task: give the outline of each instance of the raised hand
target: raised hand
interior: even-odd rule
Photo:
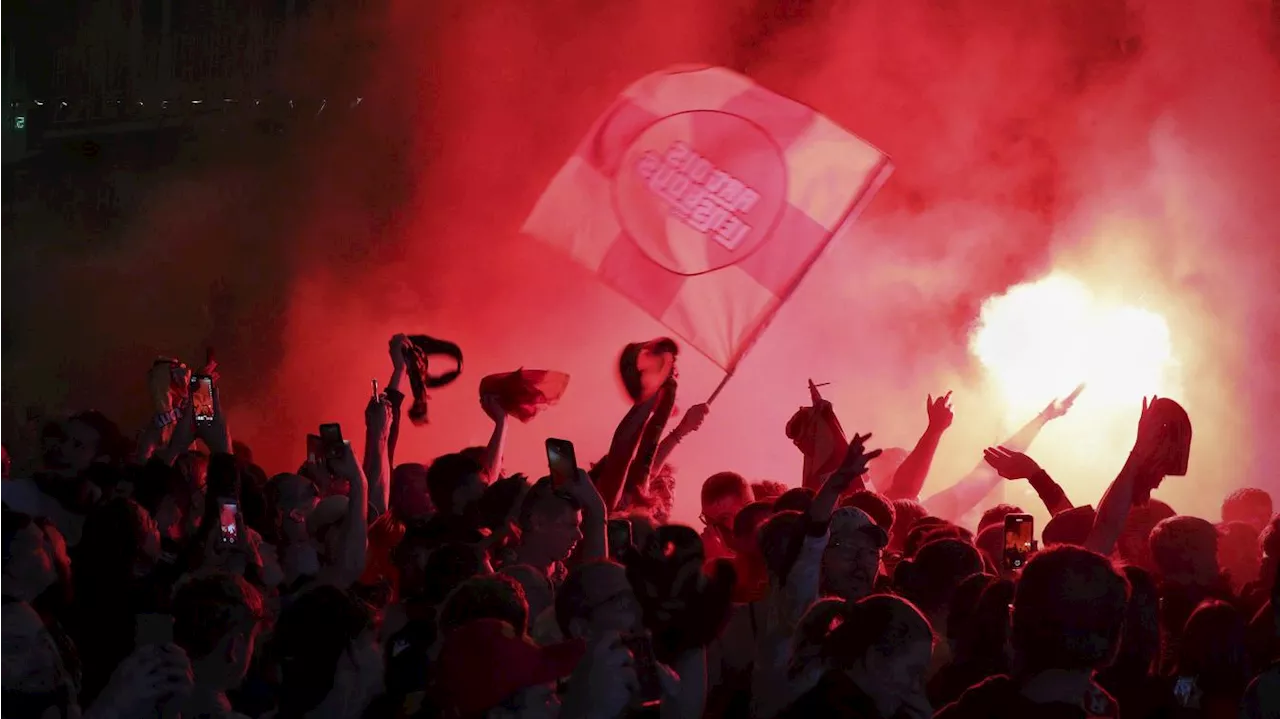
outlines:
[[[391,403],[385,394],[381,394],[376,398],[371,398],[365,410],[366,429],[371,435],[384,438],[388,436],[390,429],[393,411]]]
[[[1041,467],[1031,458],[1023,453],[1003,447],[984,449],[984,459],[1001,477],[1011,480],[1017,480],[1030,478],[1041,471]]]
[[[404,371],[406,363],[405,351],[411,347],[412,343],[404,333],[393,335],[389,342],[389,352],[393,367],[393,370]]]
[[[828,479],[824,489],[828,487],[838,493],[843,493],[859,477],[867,471],[867,464],[881,454],[882,450],[878,449],[867,451],[864,443],[871,438],[872,434],[860,435],[855,433],[850,443],[840,468]]]
[[[496,395],[490,394],[486,394],[481,396],[480,400],[481,406],[488,418],[496,424],[505,420],[507,414],[501,403],[500,398]]]
[[[926,405],[929,427],[936,430],[945,430],[951,426],[954,416],[950,402],[951,390],[944,395],[939,397],[935,400],[932,394],[928,396]]]
[[[1075,388],[1066,398],[1052,400],[1040,414],[1046,420],[1052,420],[1060,417],[1066,414],[1072,407],[1075,401],[1087,386],[1082,383]]]

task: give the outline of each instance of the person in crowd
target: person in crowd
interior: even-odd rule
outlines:
[[[934,634],[925,616],[905,599],[888,595],[872,595],[850,605],[842,622],[831,632],[823,646],[824,673],[816,686],[795,701],[778,716],[786,718],[821,717],[847,717],[861,719],[889,719],[900,716],[923,719],[933,714],[924,690],[924,677],[931,660]]]
[[[980,534],[982,530],[990,526],[1002,525],[1006,517],[1012,514],[1024,514],[1025,512],[1022,508],[1015,505],[1002,503],[986,509],[982,514],[978,524],[978,533]]]
[[[177,587],[172,604],[174,643],[188,655],[194,674],[193,689],[182,704],[182,715],[216,718],[242,719],[243,715],[233,712],[227,693],[238,688],[247,675],[265,614],[264,602],[259,592],[241,577],[224,572],[190,577]]]
[[[1269,666],[1250,683],[1241,702],[1240,719],[1277,719],[1280,715],[1280,656],[1273,655]],[[1280,612],[1272,612],[1270,627],[1260,626],[1256,628],[1260,633],[1269,633],[1273,641],[1280,640]],[[1270,601],[1271,606],[1280,606],[1280,580],[1273,579],[1271,586]],[[1276,525],[1273,518],[1272,526]],[[1255,629],[1252,625],[1250,631]]]
[[[918,501],[907,499],[897,499],[892,501],[894,512],[893,524],[890,530],[890,539],[889,550],[896,553],[901,554],[904,550],[908,534],[918,521],[928,515],[927,511]]]
[[[1223,523],[1218,527],[1219,535],[1218,551],[1219,555],[1219,564],[1223,571],[1235,596],[1240,595],[1246,586],[1257,580],[1261,569],[1259,546],[1260,534],[1252,525],[1239,521]]]
[[[1045,548],[1063,545],[1078,546],[1084,546],[1097,519],[1097,514],[1094,508],[1088,505],[1071,508],[1054,516],[1045,526],[1042,532],[1042,542]]]
[[[1117,656],[1111,665],[1098,674],[1098,683],[1117,700],[1122,716],[1150,717],[1158,710],[1167,705],[1169,686],[1153,673],[1160,654],[1159,595],[1156,581],[1151,572],[1138,566],[1126,566],[1123,571],[1131,589],[1122,638]]]
[[[1012,607],[1010,644],[1013,652],[1011,674],[994,676],[970,688],[955,702],[937,711],[937,719],[1085,716],[1118,717],[1116,701],[1093,680],[1094,672],[1110,663],[1119,646],[1129,599],[1128,583],[1106,558],[1079,547],[1061,546],[1038,553],[1027,564],[1019,580]]]
[[[775,512],[794,511],[802,513],[807,512],[815,497],[814,490],[804,487],[797,487],[788,490],[774,501],[773,508]]]
[[[788,489],[785,484],[772,480],[761,480],[756,482],[751,483],[751,490],[754,501],[771,501],[782,495]]]
[[[952,659],[941,667],[928,682],[927,693],[932,705],[940,707],[955,701],[965,690],[989,677],[1008,673],[1010,667],[1008,652],[1009,607],[1013,599],[1016,585],[1011,579],[997,579],[991,575],[979,574],[967,578],[957,590],[948,617],[948,643]]]
[[[371,609],[332,584],[322,584],[300,596],[282,611],[274,630],[271,647],[279,678],[277,690],[278,707],[273,719],[318,719],[360,717],[384,693],[383,658],[378,645],[374,615]]]
[[[733,533],[733,522],[738,513],[748,504],[754,500],[750,486],[742,476],[731,472],[723,472],[711,476],[703,484],[701,491],[701,513],[699,517],[705,528],[702,535],[706,555],[709,560],[733,555],[728,545]]]
[[[740,511],[733,521],[733,533],[728,542],[728,547],[733,553],[731,561],[736,572],[736,581],[733,600],[738,603],[748,603],[761,599],[768,589],[768,577],[767,570],[757,539],[757,534],[761,525],[765,523],[774,512],[773,503],[757,501],[749,504]]]
[[[1150,538],[1151,550],[1162,597],[1160,608],[1163,653],[1161,668],[1167,671],[1176,657],[1179,638],[1190,615],[1200,603],[1208,599],[1233,600],[1230,587],[1220,568],[1218,557],[1218,533],[1214,525],[1203,519],[1187,516],[1180,516],[1165,520],[1155,527]]]
[[[450,593],[441,606],[437,622],[437,630],[442,635],[446,635],[452,630],[479,619],[497,619],[509,624],[519,636],[527,635],[531,622],[530,609],[521,585],[512,578],[499,574],[491,574],[472,578],[463,582]]]
[[[852,507],[842,507],[833,512],[830,528],[830,537],[822,559],[822,590],[824,594],[836,596],[848,602],[856,602],[872,593],[880,570],[881,554],[888,542],[888,533],[863,510]]]
[[[566,572],[565,562],[581,542],[580,558],[587,560],[607,558],[607,518],[603,499],[583,471],[578,477],[557,488],[551,478],[545,478],[534,484],[525,497],[519,518],[521,541],[516,551],[515,562],[531,566],[542,572],[555,583],[562,581]]]
[[[1117,547],[1120,557],[1127,565],[1141,567],[1153,572],[1157,570],[1151,555],[1150,535],[1158,524],[1177,515],[1173,508],[1158,499],[1153,498],[1145,504],[1132,507],[1118,542]]]
[[[1245,620],[1235,607],[1225,602],[1208,600],[1197,607],[1187,621],[1180,642],[1175,664],[1168,673],[1167,696],[1170,704],[1166,711],[1158,713],[1168,716],[1237,717],[1243,693],[1253,675],[1250,669],[1245,635],[1246,627]]]
[[[942,637],[947,636],[951,603],[957,589],[970,575],[982,573],[983,564],[977,549],[961,539],[944,538],[926,543],[912,559],[903,560],[895,569],[894,582],[898,593],[922,611],[935,631]],[[940,641],[930,671],[930,676],[951,660],[949,644]]]
[[[839,506],[857,508],[868,514],[876,524],[882,528],[886,533],[891,532],[895,517],[894,503],[885,496],[869,490],[859,490],[842,499]]]
[[[479,530],[479,502],[485,490],[482,464],[464,453],[441,455],[433,461],[427,471],[425,478],[428,495],[436,513],[428,521],[435,529],[440,542],[476,542],[484,537]]]
[[[1274,512],[1272,496],[1264,490],[1256,488],[1243,488],[1237,490],[1224,499],[1221,509],[1221,522],[1226,523],[1239,521],[1252,526],[1256,530],[1261,532],[1271,520]]]

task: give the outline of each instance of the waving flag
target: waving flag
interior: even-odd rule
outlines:
[[[743,76],[721,68],[677,69],[649,75],[627,88],[595,125],[547,188],[527,220],[522,231],[567,252],[724,369],[732,370],[838,229],[873,195],[892,169],[888,157],[812,109],[764,89]]]

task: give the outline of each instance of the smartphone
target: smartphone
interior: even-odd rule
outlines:
[[[344,453],[345,447],[340,425],[336,423],[320,424],[319,432],[324,458],[330,460],[336,460],[341,459]]]
[[[308,434],[306,440],[306,454],[308,463],[313,464],[319,464],[324,458],[324,454],[323,441],[318,435],[312,434]]]
[[[545,443],[550,474],[554,487],[564,486],[576,475],[578,467],[573,444],[567,440],[548,438]]]
[[[193,375],[191,379],[190,388],[191,404],[195,420],[198,424],[210,424],[214,419],[215,411],[213,397],[213,378],[208,375]]]
[[[135,616],[135,647],[164,645],[173,643],[173,631],[174,621],[172,615],[149,613],[140,613]]]
[[[637,633],[623,636],[622,640],[624,645],[632,654],[639,684],[640,697],[641,705],[645,707],[654,706],[661,702],[662,690],[657,663],[654,655],[651,638],[648,634]]]
[[[219,499],[219,542],[224,545],[235,545],[238,541],[238,504],[232,499]]]
[[[615,560],[634,547],[633,528],[630,520],[625,518],[609,519],[607,525],[607,534],[610,552]]]
[[[1034,550],[1034,518],[1028,514],[1010,514],[1005,517],[1004,524],[1004,535],[1003,562],[1005,569],[1010,571],[1022,569]]]

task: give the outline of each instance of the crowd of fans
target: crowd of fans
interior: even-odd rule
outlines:
[[[639,392],[602,459],[535,481],[503,471],[502,450],[509,415],[494,395],[480,399],[494,426],[491,443],[431,459],[396,456],[410,339],[391,339],[392,377],[367,406],[360,460],[349,443],[321,438],[297,471],[268,475],[229,434],[215,388],[212,412],[194,410],[191,396],[175,391],[173,411],[129,442],[105,416],[91,410],[43,427],[37,448],[14,446],[14,477],[5,454],[3,526],[3,716],[7,719],[177,717],[359,718],[364,717],[705,717],[974,717],[1280,717],[1280,616],[1276,613],[1280,526],[1267,492],[1239,489],[1207,519],[1180,514],[1150,494],[1173,469],[1169,439],[1145,407],[1130,457],[1095,507],[1078,505],[1026,452],[1040,429],[1070,407],[1055,402],[957,483],[921,501],[935,448],[954,417],[947,397],[928,402],[925,432],[912,450],[868,450],[869,435],[854,434],[833,470],[797,489],[724,471],[701,483],[701,530],[668,521],[675,482],[667,458],[709,415],[697,404],[670,427],[676,380]],[[1053,516],[1024,562],[1007,557],[1006,519],[1024,508],[982,502],[1006,481],[1028,481]]]

